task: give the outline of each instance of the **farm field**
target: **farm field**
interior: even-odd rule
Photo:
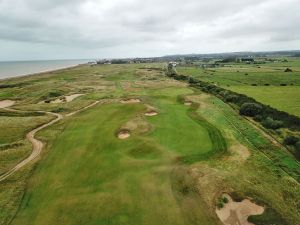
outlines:
[[[255,99],[260,102],[278,109],[300,117],[300,86],[276,87],[271,86],[267,87],[239,86],[233,86],[228,88],[235,92],[247,95]]]
[[[0,162],[8,162],[0,170],[4,174],[29,155],[31,151],[26,133],[55,119],[55,115],[61,115],[56,122],[37,131],[36,138],[44,143],[41,154],[7,178],[0,180],[0,224],[32,224],[36,225],[59,224],[73,225],[78,224],[137,224],[141,225],[172,224],[184,225],[189,224],[221,225],[226,223],[218,216],[227,205],[221,194],[227,193],[236,201],[251,199],[254,205],[261,207],[263,212],[258,215],[250,213],[243,216],[256,224],[294,225],[300,223],[300,214],[298,209],[300,196],[300,164],[290,153],[275,144],[231,107],[215,97],[190,87],[186,83],[173,80],[164,75],[164,64],[135,64],[131,65],[110,65],[84,66],[38,75],[0,81],[6,88],[1,88],[0,100],[14,100],[15,104],[6,109],[1,109],[0,121],[8,132],[1,134]],[[188,69],[180,68],[181,72],[186,72],[197,76],[197,69]],[[239,81],[225,81],[222,85],[239,88],[233,84]],[[77,97],[68,102],[68,95]],[[291,93],[297,90],[287,85]],[[300,83],[296,74],[293,82]],[[35,114],[42,111],[54,114]],[[232,217],[233,221],[238,222],[237,217]]]
[[[277,59],[277,62],[268,62],[265,64],[252,64],[234,63],[224,64],[224,67],[210,68],[205,69],[195,66],[189,67],[179,66],[177,69],[178,73],[192,76],[207,82],[213,83],[224,88],[252,97],[261,102],[276,108],[280,110],[285,111],[294,115],[299,116],[300,82],[300,58],[288,58],[287,62],[282,62],[282,59]],[[288,73],[284,72],[286,68],[290,68],[293,72]]]

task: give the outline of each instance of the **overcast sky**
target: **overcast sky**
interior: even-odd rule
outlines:
[[[205,53],[237,51],[285,50],[300,49],[300,0],[162,0],[0,0],[0,60],[60,59],[65,58],[98,58],[159,56],[170,54],[197,53]]]

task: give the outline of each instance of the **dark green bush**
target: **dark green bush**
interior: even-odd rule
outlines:
[[[231,94],[225,97],[225,99],[226,102],[234,102],[232,103],[238,102],[239,96],[232,94]]]
[[[240,110],[240,114],[243,115],[253,117],[261,113],[262,111],[262,106],[258,104],[254,103],[245,103],[241,106]]]
[[[287,136],[284,140],[284,143],[287,145],[295,145],[299,140],[299,138],[294,136],[289,136],[291,135]]]
[[[292,69],[288,68],[285,68],[287,69],[283,72],[293,72]]]
[[[266,119],[261,122],[261,123],[265,128],[272,129],[277,129],[282,127],[283,126],[283,122],[281,121],[275,120],[269,117],[266,118]]]

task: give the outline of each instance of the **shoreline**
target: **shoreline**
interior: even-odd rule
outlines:
[[[71,69],[79,67],[88,65],[88,63],[81,63],[83,64],[72,65],[59,68],[55,69],[45,70],[38,72],[31,73],[19,75],[13,76],[12,77],[0,78],[0,82],[9,80],[22,78],[34,76],[47,74],[50,73],[59,72],[64,70]]]

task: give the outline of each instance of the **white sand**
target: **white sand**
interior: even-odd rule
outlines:
[[[234,202],[230,196],[224,193],[223,197],[225,197],[229,200],[227,204],[225,204],[223,208],[219,209],[216,209],[216,212],[219,218],[223,223],[225,225],[255,225],[247,221],[247,218],[251,215],[259,215],[263,213],[264,211],[264,207],[257,205],[249,200],[250,199],[246,199],[241,202]]]
[[[130,104],[139,103],[142,101],[139,99],[126,99],[119,101],[124,104]]]
[[[155,116],[159,114],[155,111],[148,111],[150,112],[146,112],[145,115],[150,117],[153,116]]]
[[[0,108],[5,108],[13,106],[15,103],[15,101],[9,100],[4,100],[0,101]]]
[[[185,100],[184,105],[189,106],[193,105],[192,104],[192,102],[190,101],[186,101]]]
[[[129,131],[121,131],[120,133],[119,131],[118,138],[121,139],[126,139],[130,137],[130,135]]]
[[[66,102],[70,102],[79,97],[85,95],[83,94],[72,94],[74,95],[65,96]]]

